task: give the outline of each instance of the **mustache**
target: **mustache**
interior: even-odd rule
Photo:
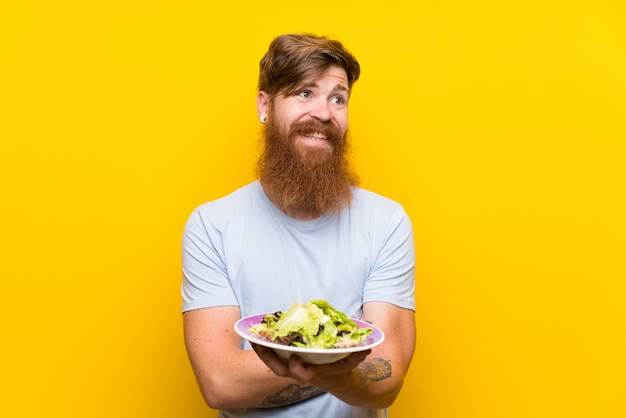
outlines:
[[[342,137],[340,130],[337,126],[330,122],[324,122],[317,120],[306,120],[308,121],[296,122],[291,127],[291,131],[292,135],[306,135],[314,133],[320,133],[326,136],[327,140],[332,143],[337,143],[341,141]]]

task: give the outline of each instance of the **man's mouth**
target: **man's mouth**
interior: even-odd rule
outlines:
[[[297,136],[304,145],[312,147],[320,147],[324,148],[331,147],[338,143],[341,140],[338,128],[330,123],[323,123],[312,120],[296,123],[292,127],[292,134],[295,138]]]
[[[327,136],[321,133],[311,133],[309,134],[305,134],[304,136],[313,140],[327,140]]]

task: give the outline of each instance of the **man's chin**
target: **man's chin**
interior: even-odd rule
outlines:
[[[325,146],[309,146],[298,143],[297,150],[300,157],[303,162],[307,164],[312,164],[317,165],[328,161],[332,158],[333,154],[333,149],[331,145]]]

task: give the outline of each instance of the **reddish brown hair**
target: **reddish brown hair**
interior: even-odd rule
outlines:
[[[305,33],[301,34],[287,34],[276,37],[271,43],[268,50],[260,62],[260,69],[258,91],[264,91],[271,97],[281,94],[293,94],[301,81],[307,77],[320,75],[331,66],[335,65],[341,67],[346,71],[348,83],[350,90],[360,75],[360,65],[354,56],[344,48],[341,42],[325,37]]]

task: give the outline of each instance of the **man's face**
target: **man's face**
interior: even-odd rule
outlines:
[[[264,136],[265,140],[263,153],[259,160],[258,169],[264,189],[272,195],[273,202],[280,208],[286,211],[291,208],[312,215],[320,215],[328,211],[338,212],[351,203],[353,186],[358,184],[358,177],[351,169],[347,157],[349,148],[347,135],[348,123],[347,105],[349,94],[346,71],[339,67],[331,67],[320,76],[304,80],[292,95],[277,95],[270,107],[268,96],[263,92],[258,93],[258,114],[267,114],[269,118],[265,127]]]
[[[343,140],[348,128],[348,112],[349,88],[345,70],[340,67],[332,66],[319,77],[304,79],[295,93],[288,95],[281,94],[275,97],[269,115],[276,129],[280,131],[281,135],[285,140],[289,140],[302,158],[311,162],[322,160],[327,156],[333,153]]]

